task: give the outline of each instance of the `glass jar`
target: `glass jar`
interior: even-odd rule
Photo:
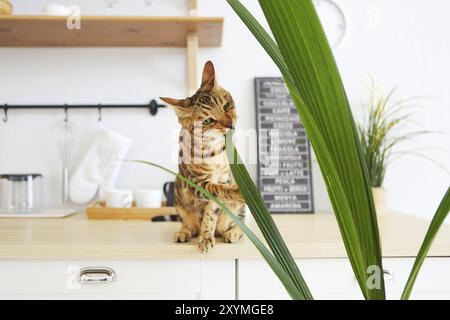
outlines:
[[[0,177],[0,207],[2,211],[9,212],[31,212],[41,210],[42,200],[42,184],[43,176],[40,174],[2,174]]]

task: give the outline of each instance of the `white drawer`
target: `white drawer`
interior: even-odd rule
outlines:
[[[420,271],[411,295],[411,299],[448,299],[450,292],[450,258],[427,258],[424,263]],[[386,283],[388,295],[389,298],[395,299],[399,299],[406,283],[414,262],[414,259],[384,259],[384,269],[392,273],[393,280]]]
[[[321,295],[326,295],[325,300],[330,294],[349,293],[353,293],[350,299],[363,298],[357,289],[357,284],[352,272],[351,267],[347,260],[343,259],[319,259],[317,260],[297,260],[300,270],[313,294],[319,300]],[[290,299],[281,283],[264,261],[258,260],[241,260],[239,263],[239,299]]]
[[[11,298],[35,298],[39,299],[54,298],[93,298],[97,299],[110,298],[177,299],[234,299],[235,291],[235,268],[234,261],[101,261],[4,261],[0,262],[0,299]],[[115,281],[108,283],[99,283],[79,284],[79,269],[88,267],[107,267],[113,269],[116,275]]]
[[[313,259],[309,260],[296,260],[308,286],[316,299],[363,299],[362,295],[350,265],[347,259]],[[239,299],[289,299],[285,289],[264,261],[258,260],[240,260],[239,265]],[[418,278],[411,298],[424,299],[448,298],[450,294],[450,258],[428,258],[425,263]],[[414,261],[406,258],[392,259],[384,259],[384,268],[391,275],[385,275],[387,299],[399,299]]]

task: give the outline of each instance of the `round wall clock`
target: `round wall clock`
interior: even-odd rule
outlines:
[[[335,1],[331,0],[312,0],[315,6],[330,43],[330,45],[334,48],[341,44],[345,37],[347,30],[347,24],[344,12],[341,8]]]

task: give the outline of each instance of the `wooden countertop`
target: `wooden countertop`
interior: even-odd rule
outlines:
[[[0,219],[0,259],[168,259],[247,259],[260,258],[259,254],[248,239],[242,239],[238,244],[224,244],[220,239],[210,254],[201,254],[193,243],[177,244],[171,242],[171,236],[179,227],[179,223],[168,222],[156,223],[141,221],[88,221],[84,213],[63,219]],[[337,226],[334,215],[317,213],[313,215],[276,215],[275,220],[295,258],[334,258],[347,257]],[[427,220],[401,214],[388,214],[380,221],[380,227],[383,246],[383,255],[387,257],[411,257],[416,255],[429,224]],[[430,252],[430,256],[450,256],[450,225],[444,225],[434,243]],[[250,221],[249,225],[254,228],[255,223]]]

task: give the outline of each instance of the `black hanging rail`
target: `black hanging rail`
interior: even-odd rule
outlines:
[[[4,110],[4,114],[3,121],[6,122],[8,121],[8,110],[17,109],[58,109],[65,110],[65,120],[68,121],[68,110],[73,109],[98,109],[99,113],[99,121],[103,120],[102,119],[102,115],[101,113],[102,109],[148,109],[151,115],[154,116],[157,114],[159,108],[166,108],[167,106],[162,104],[158,104],[156,100],[152,100],[149,104],[140,105],[136,104],[135,105],[125,104],[114,104],[76,105],[71,105],[67,104],[61,105],[12,105],[4,104],[3,107],[1,105],[0,108]]]

